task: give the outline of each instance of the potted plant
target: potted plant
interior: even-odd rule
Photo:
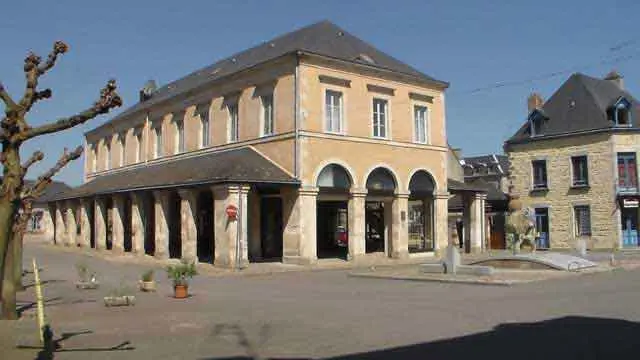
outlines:
[[[156,288],[154,278],[154,271],[153,269],[149,269],[142,274],[140,282],[139,281],[140,290],[146,292],[152,292],[156,290]]]
[[[76,263],[76,269],[79,279],[76,283],[76,287],[79,289],[96,289],[100,286],[96,278],[96,273],[91,271],[88,266],[84,263]]]
[[[135,295],[129,295],[133,292],[130,288],[120,285],[119,287],[110,291],[109,295],[104,297],[104,302],[106,307],[119,306],[130,306],[135,305]]]
[[[172,280],[174,288],[174,298],[186,298],[188,295],[188,280],[197,274],[196,268],[194,263],[190,263],[185,261],[183,261],[179,264],[167,266],[167,271],[168,277]]]

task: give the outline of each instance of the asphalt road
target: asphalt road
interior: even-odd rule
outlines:
[[[35,257],[39,260],[45,285],[46,310],[54,331],[54,341],[64,337],[59,350],[52,355],[56,359],[245,359],[252,351],[266,358],[307,359],[311,358],[354,359],[466,359],[470,358],[513,359],[597,359],[618,356],[637,358],[640,354],[640,271],[618,271],[509,287],[465,285],[353,278],[345,270],[301,272],[244,276],[198,276],[190,283],[191,298],[184,300],[171,299],[172,290],[162,269],[157,270],[158,293],[135,293],[138,302],[134,307],[105,308],[101,298],[120,284],[133,287],[139,276],[150,265],[116,262],[39,246],[27,246],[25,258]],[[76,277],[74,264],[85,260],[99,275],[101,289],[93,291],[77,291],[74,285]],[[21,344],[33,344],[33,319],[23,319],[19,324]],[[27,314],[32,311],[33,289],[29,288],[19,299]],[[29,275],[24,283],[32,282]]]

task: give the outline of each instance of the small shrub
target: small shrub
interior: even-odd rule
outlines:
[[[180,264],[167,266],[166,270],[169,278],[173,281],[174,286],[179,285],[187,285],[189,279],[198,274],[194,263],[189,263],[183,260]]]
[[[83,282],[91,282],[95,281],[95,272],[92,272],[87,264],[83,262],[80,262],[76,264],[76,270],[80,281]]]
[[[144,282],[150,282],[154,280],[154,270],[151,269],[146,271],[142,274],[141,279]]]

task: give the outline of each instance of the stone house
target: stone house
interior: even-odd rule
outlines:
[[[640,120],[638,101],[625,90],[622,76],[613,71],[601,79],[578,73],[572,75],[545,103],[537,93],[528,98],[528,119],[522,126],[504,145],[510,161],[512,193],[519,196],[524,205],[534,209],[539,233],[538,246],[542,248],[569,248],[575,246],[576,239],[585,239],[589,248],[638,247],[639,200],[637,162],[640,152]]]
[[[55,243],[152,255],[158,258],[181,258],[234,267],[265,260],[309,265],[321,258],[357,259],[366,256],[408,257],[411,253],[433,253],[447,245],[447,202],[451,192],[469,192],[463,187],[451,186],[447,179],[447,150],[444,93],[449,84],[426,75],[384,53],[333,24],[324,21],[281,36],[220,61],[157,89],[150,84],[140,92],[140,101],[102,125],[85,134],[85,183],[55,199]],[[474,209],[474,229],[481,227],[481,198],[468,201]],[[80,234],[69,231],[79,222]]]

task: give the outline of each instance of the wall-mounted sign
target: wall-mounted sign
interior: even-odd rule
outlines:
[[[229,220],[233,220],[232,221],[237,219],[238,210],[236,206],[232,204],[231,204],[227,206],[225,210]]]
[[[631,199],[623,199],[623,207],[626,208],[638,208],[639,206],[640,201],[639,200]]]

